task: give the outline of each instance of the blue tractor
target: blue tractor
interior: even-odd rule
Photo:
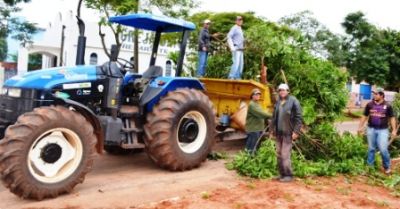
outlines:
[[[145,149],[149,157],[160,167],[174,171],[188,170],[199,166],[206,158],[215,142],[215,111],[209,98],[203,93],[205,86],[197,79],[180,77],[186,46],[190,32],[196,28],[193,23],[171,18],[157,16],[149,14],[133,14],[109,18],[111,22],[155,32],[153,48],[149,68],[141,75],[127,72],[116,63],[116,57],[101,66],[90,66],[60,67],[30,72],[22,76],[17,76],[6,81],[1,91],[0,102],[0,176],[3,183],[10,191],[23,198],[41,199],[57,196],[64,193],[69,193],[77,184],[82,182],[92,166],[96,153],[102,153],[103,149],[111,153],[123,153],[128,150]],[[163,68],[155,65],[161,34],[181,31],[180,56],[177,64],[176,77],[162,77]]]

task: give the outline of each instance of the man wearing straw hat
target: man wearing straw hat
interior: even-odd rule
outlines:
[[[250,96],[251,100],[249,104],[246,119],[246,129],[247,135],[246,146],[246,150],[250,153],[254,153],[257,148],[257,140],[259,139],[261,134],[264,129],[264,120],[272,117],[271,116],[271,115],[263,110],[260,104],[258,103],[261,97],[261,92],[258,88],[254,88],[256,89],[253,89]]]

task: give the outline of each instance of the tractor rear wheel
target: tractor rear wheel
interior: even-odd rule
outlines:
[[[92,125],[80,114],[67,108],[59,106],[37,108],[32,112],[21,115],[16,123],[8,128],[5,133],[5,137],[0,143],[0,177],[4,184],[10,191],[19,196],[25,198],[30,198],[39,200],[50,197],[56,197],[61,194],[71,192],[75,185],[83,182],[85,176],[92,167],[95,151],[96,139]]]
[[[202,92],[192,89],[179,89],[170,93],[159,101],[158,105],[155,106],[152,112],[148,114],[145,129],[146,135],[145,140],[147,153],[153,161],[161,167],[174,171],[179,170],[188,170],[199,166],[206,158],[215,142],[215,115],[212,103]]]

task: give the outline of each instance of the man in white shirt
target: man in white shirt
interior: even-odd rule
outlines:
[[[236,19],[236,24],[231,28],[227,38],[229,46],[232,52],[232,56],[233,64],[230,72],[228,78],[234,80],[241,79],[242,74],[243,70],[244,60],[243,54],[244,50],[244,35],[242,29],[243,19],[241,16],[237,16]]]

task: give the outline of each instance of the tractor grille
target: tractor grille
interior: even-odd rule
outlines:
[[[36,92],[37,91],[31,90],[22,90],[21,95],[21,97],[17,98],[12,97],[5,95],[0,95],[0,139],[2,138],[5,130],[9,125],[15,123],[17,119],[20,115],[33,110],[35,104]]]

